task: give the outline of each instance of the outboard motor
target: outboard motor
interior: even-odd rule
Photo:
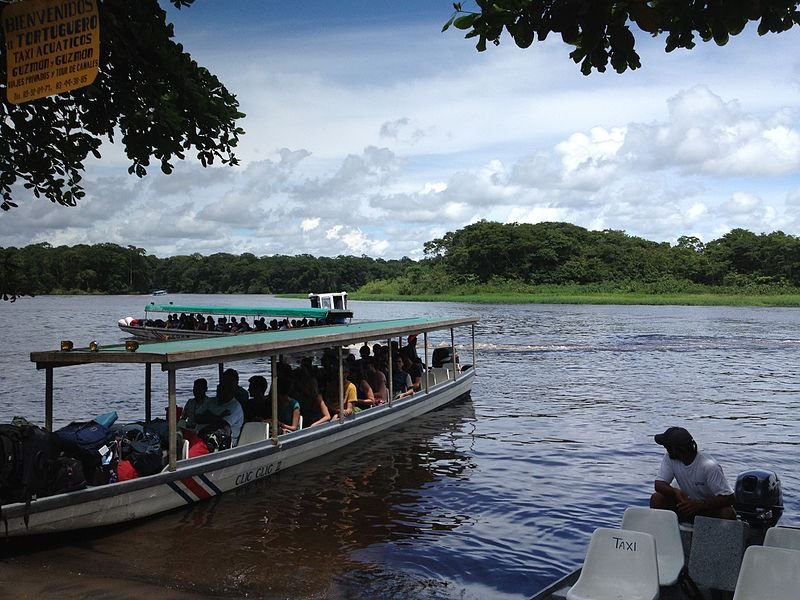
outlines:
[[[443,367],[447,363],[453,363],[453,356],[452,347],[446,347],[434,348],[432,358],[432,364],[434,368],[438,368]]]
[[[432,357],[432,364],[433,368],[440,368],[442,367],[453,368],[454,356],[453,348],[449,346],[434,349]],[[458,354],[455,352],[455,367],[460,371],[466,370],[472,367],[472,365],[460,365]]]
[[[776,473],[761,469],[753,469],[739,474],[736,481],[735,490],[735,508],[740,517],[752,527],[766,528],[775,526],[782,515],[784,510],[781,483]]]

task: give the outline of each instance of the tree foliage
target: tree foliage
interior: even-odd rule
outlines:
[[[467,32],[465,38],[477,38],[477,49],[484,52],[489,42],[498,45],[505,30],[520,48],[527,48],[537,41],[543,41],[552,33],[574,48],[569,55],[586,76],[594,70],[604,72],[609,64],[619,73],[641,67],[640,58],[635,48],[637,35],[665,36],[665,49],[668,53],[677,48],[693,49],[698,38],[705,42],[713,41],[720,46],[727,44],[730,36],[739,34],[749,22],[757,22],[758,35],[783,32],[800,23],[799,3],[789,0],[717,0],[706,2],[690,0],[474,0],[478,10],[465,10],[460,2],[453,5],[455,12],[445,25],[443,31],[451,26]]]
[[[302,293],[326,291],[352,291],[372,280],[402,276],[409,259],[388,261],[363,256],[315,257],[308,255],[258,257],[249,253],[238,255],[223,253],[158,258],[135,246],[124,247],[110,243],[55,247],[45,242],[20,248],[0,248],[0,294],[12,295],[10,291],[29,295],[75,293],[132,294],[150,293],[154,289],[165,289],[177,293],[232,293],[241,294]]]
[[[800,238],[779,231],[768,234],[756,234],[743,229],[734,229],[721,238],[705,245],[695,237],[681,236],[675,245],[650,241],[615,230],[592,231],[567,223],[509,224],[481,221],[426,243],[425,250],[431,265],[443,270],[454,284],[470,280],[485,284],[499,279],[532,285],[551,284],[590,284],[616,282],[654,283],[667,280],[715,286],[735,286],[764,284],[800,287]]]
[[[242,117],[237,100],[213,74],[195,62],[173,38],[174,32],[157,0],[104,0],[100,5],[101,58],[98,77],[92,85],[70,92],[16,105],[7,102],[5,41],[0,30],[0,122],[0,208],[7,211],[16,205],[14,184],[19,181],[35,195],[66,206],[74,206],[85,194],[81,181],[85,160],[90,154],[99,159],[102,139],[113,141],[119,135],[130,162],[129,173],[143,177],[154,158],[164,173],[172,172],[174,159],[182,160],[191,151],[204,167],[218,160],[224,164],[237,164],[234,150],[243,131],[235,122]],[[178,8],[189,6],[195,0],[169,0]],[[0,0],[1,10],[9,0]]]
[[[157,288],[179,293],[214,293],[259,294],[342,290],[394,295],[432,295],[479,288],[483,291],[512,292],[550,285],[612,286],[618,289],[645,289],[655,292],[686,291],[695,286],[752,291],[768,289],[772,291],[800,287],[800,238],[777,231],[764,235],[737,228],[706,244],[692,236],[681,236],[675,244],[653,242],[615,230],[591,231],[569,223],[549,222],[535,224],[480,221],[425,243],[426,258],[420,261],[375,259],[365,256],[316,257],[309,255],[257,257],[249,252],[241,255],[226,253],[158,258],[135,246],[122,247],[112,243],[54,247],[45,242],[21,248],[0,248],[0,294],[92,293],[118,294],[147,293]]]

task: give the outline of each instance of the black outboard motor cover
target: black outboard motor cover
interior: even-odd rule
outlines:
[[[443,366],[444,364],[453,362],[453,356],[452,347],[446,347],[435,348],[433,352],[432,359],[432,364],[434,368],[438,368]]]
[[[782,515],[784,510],[781,483],[776,473],[761,469],[753,469],[739,474],[736,481],[735,490],[735,508],[740,517],[752,526],[761,528],[775,526]]]

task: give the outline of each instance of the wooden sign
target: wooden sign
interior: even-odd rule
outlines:
[[[6,5],[1,16],[7,62],[7,98],[10,103],[17,104],[76,89],[89,85],[95,80],[99,69],[100,56],[99,13],[98,0],[25,0]]]

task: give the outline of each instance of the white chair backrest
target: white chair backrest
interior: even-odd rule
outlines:
[[[269,438],[269,423],[261,422],[247,422],[243,425],[237,446],[241,446],[252,443],[263,441]]]
[[[628,507],[623,514],[622,529],[633,530],[652,534],[655,538],[659,573],[659,581],[661,586],[670,586],[677,583],[680,572],[685,563],[685,559],[677,515],[674,511],[639,507]]]
[[[567,600],[617,600],[621,598],[628,600],[656,600],[659,596],[659,581],[655,539],[651,534],[637,531],[608,528],[598,528],[593,534],[589,545],[583,567],[577,582],[567,593]]]
[[[299,417],[298,427],[298,431],[299,430],[303,428],[303,417],[301,414]]]
[[[800,551],[774,547],[762,546],[751,546],[745,552],[735,589],[733,600],[783,600],[796,599],[800,594]]]
[[[439,367],[430,369],[435,378],[436,383],[438,384],[442,383],[446,381],[450,378],[450,370],[445,368]]]
[[[436,385],[436,376],[433,370],[429,370],[426,375],[428,379],[428,387],[432,387]]]
[[[783,527],[773,527],[767,530],[763,544],[765,546],[777,547],[794,550],[800,550],[800,529]]]

